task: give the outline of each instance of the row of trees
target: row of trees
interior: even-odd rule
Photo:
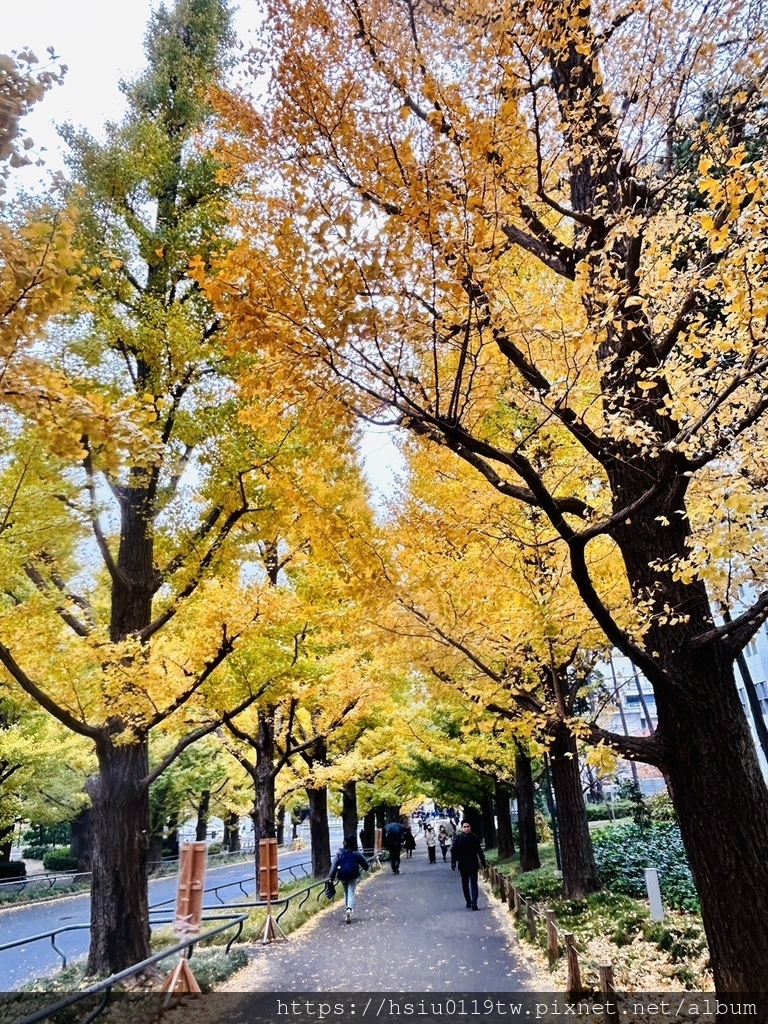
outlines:
[[[207,736],[227,750],[253,783],[256,837],[273,829],[278,799],[303,786],[310,804],[315,871],[327,870],[326,785],[344,785],[350,822],[354,784],[376,777],[374,802],[398,806],[410,793],[415,753],[461,767],[491,780],[501,808],[516,781],[524,864],[535,865],[531,758],[547,753],[560,815],[565,895],[578,896],[597,887],[577,760],[582,742],[597,765],[618,753],[660,767],[669,785],[699,891],[718,992],[759,992],[768,973],[768,896],[763,868],[768,801],[733,676],[733,661],[768,616],[764,568],[766,327],[763,9],[730,2],[627,10],[586,2],[270,1],[262,29],[271,90],[256,103],[225,88],[232,57],[228,8],[219,0],[182,0],[154,16],[147,39],[148,72],[124,87],[129,114],[101,143],[68,127],[72,177],[57,212],[22,210],[8,236],[3,283],[4,570],[0,657],[11,685],[5,723],[52,720],[83,741],[98,767],[87,783],[94,821],[92,970],[114,970],[146,956],[149,789],[184,751]],[[593,670],[614,646],[653,684],[660,723],[651,737],[608,734],[596,720],[604,694]],[[374,516],[355,448],[359,420],[398,427],[409,474],[383,516]],[[751,580],[758,590],[753,607],[731,614],[736,585]]]

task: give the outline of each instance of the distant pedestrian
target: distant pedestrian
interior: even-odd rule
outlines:
[[[337,877],[342,884],[345,896],[345,923],[350,924],[355,902],[355,890],[360,877],[361,870],[369,870],[370,866],[365,856],[356,849],[356,841],[354,835],[347,835],[344,840],[344,846],[338,851],[329,877],[332,883]]]
[[[400,874],[400,862],[403,839],[406,830],[405,826],[394,821],[385,827],[383,840],[384,844],[390,855],[390,861],[393,874]]]
[[[416,841],[412,832],[412,828],[408,825],[403,837],[403,846],[407,858],[411,858],[416,845]]]
[[[447,859],[447,855],[451,840],[446,831],[445,826],[442,824],[438,827],[437,840],[441,850],[444,863]]]
[[[471,824],[464,819],[461,832],[456,838],[451,849],[451,864],[454,871],[457,865],[461,876],[462,887],[467,909],[478,910],[478,876],[479,866],[487,867],[483,850],[480,841],[477,836],[472,833]]]
[[[437,836],[434,827],[431,823],[427,823],[424,827],[425,838],[428,854],[428,863],[436,863],[436,852]]]

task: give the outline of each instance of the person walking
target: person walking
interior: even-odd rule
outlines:
[[[385,845],[390,855],[390,861],[393,874],[400,874],[400,862],[403,839],[406,830],[405,826],[397,822],[393,822],[386,826],[383,839]]]
[[[403,841],[403,845],[406,854],[406,858],[411,858],[416,845],[416,841],[412,832],[412,828],[408,826],[404,834]]]
[[[458,866],[461,877],[462,887],[467,909],[478,910],[478,876],[479,866],[487,867],[486,859],[479,838],[472,832],[471,825],[468,821],[464,820],[461,827],[461,832],[454,841],[451,852],[451,864],[453,871]]]
[[[424,827],[425,838],[428,854],[428,863],[436,863],[436,852],[437,836],[434,827],[431,823],[426,823]]]
[[[447,855],[450,844],[450,838],[447,833],[445,826],[442,824],[438,827],[437,840],[441,850],[444,863],[447,859]]]
[[[347,835],[344,839],[344,846],[338,851],[329,876],[329,881],[334,882],[337,876],[342,885],[345,897],[345,923],[350,924],[355,903],[355,890],[360,877],[361,870],[370,870],[370,865],[367,859],[356,848],[356,843],[354,835]]]

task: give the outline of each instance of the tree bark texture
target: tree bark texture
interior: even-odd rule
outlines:
[[[359,846],[358,827],[358,817],[356,793],[356,781],[351,781],[343,786],[342,791],[342,823],[344,836],[353,836],[355,841],[355,846]]]
[[[323,786],[319,788],[306,788],[310,810],[309,818],[311,842],[311,853],[312,873],[315,878],[324,878],[329,874],[331,866],[331,855],[328,822],[327,795],[327,788]]]
[[[259,879],[260,861],[259,840],[275,837],[276,802],[275,795],[275,710],[271,706],[259,710],[256,735],[253,741],[256,758],[252,775],[255,787],[254,804],[251,814],[254,827],[254,856],[255,878]]]
[[[592,847],[581,781],[576,739],[565,723],[559,722],[553,728],[549,754],[552,780],[558,820],[562,864],[564,896],[568,899],[577,899],[601,888]]]
[[[521,871],[525,872],[539,869],[540,865],[535,814],[534,786],[531,761],[530,757],[518,747],[516,755],[516,784]]]
[[[480,805],[483,823],[483,828],[482,830],[486,849],[495,849],[497,844],[496,828],[494,818],[494,812],[493,799],[490,793],[486,792],[482,794]]]
[[[91,871],[92,863],[93,828],[93,813],[92,808],[86,807],[79,812],[71,824],[71,836],[70,851],[72,856],[78,858],[78,871],[87,872]]]
[[[512,828],[511,807],[511,789],[507,783],[495,780],[495,800],[498,824],[497,833],[497,851],[499,860],[508,860],[514,855],[515,851]]]
[[[151,956],[147,880],[147,854],[149,842],[148,788],[145,781],[148,771],[147,742],[114,745],[106,738],[96,743],[100,774],[90,779],[87,787],[93,809],[92,887],[91,892],[91,940],[87,969],[89,975],[116,973]]]
[[[201,792],[197,812],[196,830],[195,837],[196,841],[201,842],[205,841],[207,837],[211,795],[210,790],[205,790]]]

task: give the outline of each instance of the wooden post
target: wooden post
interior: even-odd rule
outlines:
[[[177,889],[176,912],[174,922],[174,930],[178,935],[196,934],[200,931],[207,856],[207,846],[205,842],[183,843],[180,847],[179,871]]]
[[[536,942],[537,933],[536,922],[533,908],[531,904],[527,902],[526,907],[526,911],[527,925],[530,938],[532,942]]]
[[[174,930],[177,935],[197,935],[201,929],[207,854],[207,846],[205,842],[182,843],[179,852],[179,869]],[[173,996],[188,994],[197,997],[201,990],[189,965],[186,950],[160,989],[166,993],[162,1004],[161,1012],[169,1008]],[[174,1005],[181,1001],[177,999]]]
[[[580,968],[577,949],[576,950],[574,935],[570,932],[565,932],[564,939],[566,948],[567,966],[567,993],[569,998],[573,999],[577,998],[582,994],[583,990],[580,973]]]
[[[547,952],[551,964],[560,957],[559,937],[556,925],[554,910],[547,908],[544,913],[546,921],[547,931]]]
[[[612,964],[608,963],[599,965],[599,984],[601,999],[607,1006],[606,1012],[604,1018],[605,1024],[618,1024],[619,1017],[616,1011],[615,994],[613,972],[613,968]]]
[[[267,900],[267,914],[264,929],[262,935],[262,944],[267,944],[273,941],[286,941],[287,937],[272,916],[271,907],[271,901],[279,896],[278,855],[277,838],[259,839],[259,897]]]
[[[522,902],[520,894],[517,888],[513,888],[514,898],[514,912],[517,920],[519,921],[522,916]]]
[[[498,877],[499,885],[499,891],[500,899],[502,903],[507,902],[507,883],[504,877],[500,873]]]

